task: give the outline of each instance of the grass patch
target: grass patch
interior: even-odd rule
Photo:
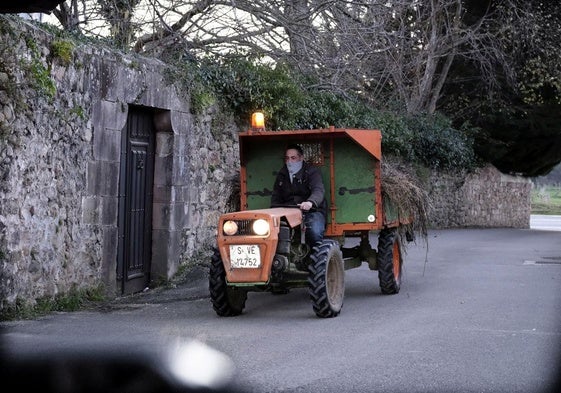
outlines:
[[[0,320],[5,321],[11,320],[34,319],[49,314],[53,312],[62,311],[68,312],[86,309],[90,306],[106,300],[104,295],[104,291],[102,285],[97,287],[84,289],[74,289],[66,294],[57,295],[53,297],[48,297],[37,299],[35,304],[31,305],[19,299],[15,303],[0,310]]]
[[[536,186],[532,189],[531,198],[531,214],[556,215],[561,215],[561,186],[555,186],[550,185],[546,186]]]

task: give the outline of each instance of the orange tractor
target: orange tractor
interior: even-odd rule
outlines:
[[[381,131],[375,130],[331,128],[325,129],[276,131],[266,131],[261,125],[239,134],[240,166],[240,211],[223,214],[218,221],[217,246],[211,261],[209,280],[210,297],[214,309],[219,316],[233,316],[241,314],[244,309],[248,292],[286,293],[292,288],[307,287],[315,314],[320,317],[336,317],[342,309],[345,289],[345,270],[358,267],[365,263],[373,270],[377,270],[381,291],[385,294],[399,293],[403,261],[398,226],[410,223],[410,216],[402,217],[389,199],[384,200],[381,190]],[[318,167],[321,171],[325,187],[325,195],[329,206],[324,240],[313,247],[308,246],[304,240],[302,211],[296,207],[270,207],[272,188],[277,172],[282,164],[283,147],[290,142],[300,144],[307,162]],[[378,231],[378,242],[376,250],[370,244],[370,233]],[[344,247],[346,239],[355,238],[353,247]]]

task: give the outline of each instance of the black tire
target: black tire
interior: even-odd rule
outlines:
[[[240,315],[244,309],[247,298],[247,291],[236,287],[228,286],[226,280],[226,276],[223,262],[219,252],[216,248],[211,260],[209,276],[209,286],[210,296],[213,308],[218,315],[226,317]]]
[[[314,311],[318,317],[326,318],[335,317],[339,314],[343,305],[344,295],[344,268],[342,254],[338,244],[331,240],[323,240],[323,242],[315,246],[310,257],[311,261],[308,268],[309,270],[308,280],[310,297],[312,301]]]
[[[401,283],[403,259],[402,258],[401,245],[397,230],[394,228],[381,230],[379,234],[377,254],[378,275],[379,283],[382,293],[387,294],[395,294],[399,293]]]

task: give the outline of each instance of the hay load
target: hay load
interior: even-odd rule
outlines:
[[[426,241],[428,237],[428,220],[430,208],[430,203],[428,194],[422,186],[417,176],[413,173],[413,169],[402,162],[398,159],[386,156],[382,162],[382,178],[381,176],[383,198],[390,200],[393,206],[397,209],[399,216],[410,216],[412,219],[410,223],[399,226],[399,232],[401,237],[407,237],[409,241],[413,235],[418,235]],[[402,245],[407,244],[403,240]]]

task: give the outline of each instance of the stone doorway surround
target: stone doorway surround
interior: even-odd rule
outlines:
[[[154,123],[156,134],[153,203],[151,281],[171,278],[180,264],[182,230],[187,226],[188,216],[189,177],[187,161],[189,156],[188,141],[192,120],[187,104],[179,98],[173,86],[166,86],[160,74],[146,70],[139,72],[116,63],[104,60],[100,66],[101,83],[100,90],[104,93],[99,102],[94,103],[92,116],[93,134],[93,160],[87,163],[87,194],[82,197],[82,222],[86,225],[96,225],[102,230],[101,280],[110,294],[119,294],[116,276],[118,233],[118,193],[121,138],[125,137],[124,132],[130,105],[146,107],[155,112]]]

